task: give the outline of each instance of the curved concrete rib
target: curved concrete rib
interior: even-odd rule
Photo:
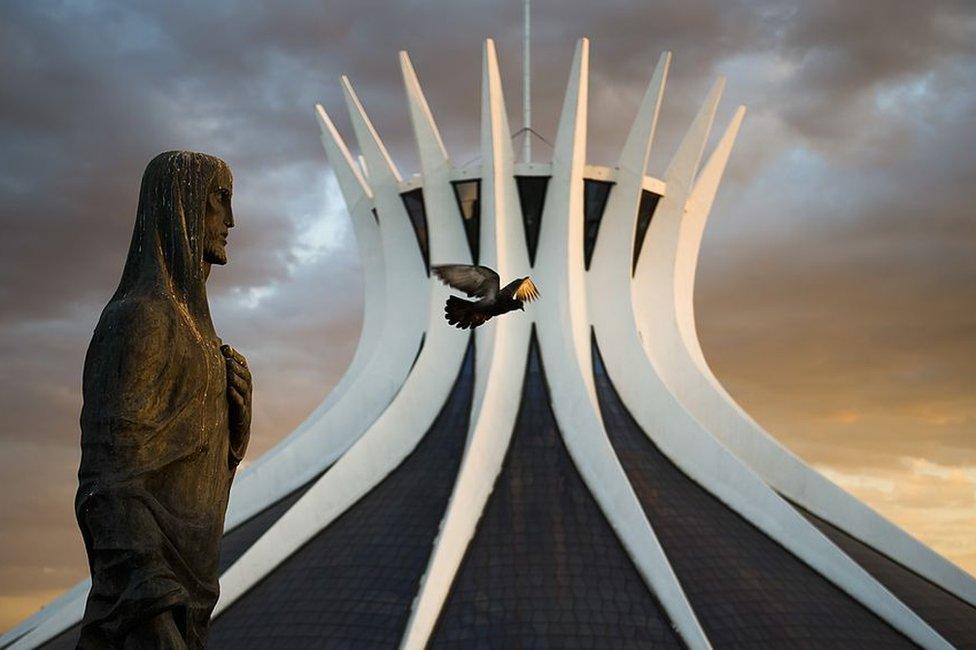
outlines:
[[[423,193],[429,236],[430,260],[434,263],[471,263],[471,258],[462,224],[462,220],[451,183],[453,169],[439,132],[407,53],[400,51],[400,61],[411,118],[411,123],[417,145],[424,180]],[[445,303],[435,297],[432,306],[442,310]],[[446,288],[441,291],[445,296],[450,293]]]
[[[418,287],[425,287],[426,272],[406,210],[398,191],[401,177],[346,77],[342,81],[347,104],[360,148],[369,169],[373,201],[379,217],[379,252],[373,254],[383,259],[384,278],[382,299],[384,314],[396,314],[396,318],[385,318],[379,336],[381,341],[345,392],[344,398],[305,423],[279,448],[255,465],[233,487],[225,528],[232,528],[311,480],[332,464],[380,415],[400,389],[414,361],[424,329],[428,297],[426,290],[418,291]],[[355,178],[363,192],[366,185],[324,111],[319,111],[330,137],[324,139],[329,153],[341,161],[334,167],[344,170],[340,186],[350,188],[351,196],[356,196]],[[358,221],[366,218],[367,204],[360,198],[350,205]]]
[[[774,440],[731,399],[709,370],[695,332],[692,291],[702,232],[744,111],[741,107],[701,173],[695,177],[721,92],[721,80],[713,89],[661,181],[643,176],[670,56],[662,56],[614,173],[593,167],[594,178],[614,181],[588,275],[582,267],[587,41],[578,46],[561,119],[535,273],[544,299],[528,311],[538,313],[539,338],[556,419],[574,463],[640,572],[690,647],[708,647],[707,640],[605,434],[593,383],[588,325],[592,324],[609,375],[628,409],[654,443],[686,474],[809,565],[922,646],[946,647],[945,641],[778,497],[769,486],[975,605],[976,581],[813,471]],[[342,81],[363,155],[355,162],[326,113],[317,106],[325,148],[352,216],[367,278],[366,313],[357,355],[336,388],[295,432],[237,478],[227,518],[228,530],[341,459],[225,575],[217,615],[392,472],[423,438],[447,396],[464,356],[466,338],[442,322],[446,288],[428,281],[399,192],[406,187],[346,79]],[[419,648],[426,644],[501,467],[517,415],[531,322],[518,313],[477,330],[477,379],[468,440],[453,492],[402,641],[403,648]],[[536,174],[550,165],[513,165],[494,44],[484,46],[481,259],[506,278],[529,273],[514,173],[520,168]],[[401,52],[401,65],[423,172],[432,264],[471,260],[450,181],[470,172],[453,169],[408,57]],[[80,620],[90,582],[84,581],[0,639],[0,647],[35,648]],[[629,270],[640,188],[662,193],[632,284]],[[426,330],[427,341],[411,372],[417,344]]]
[[[351,219],[364,277],[364,311],[361,335],[352,360],[347,370],[319,407],[315,409],[308,419],[316,419],[342,398],[358,376],[360,371],[377,350],[384,321],[384,304],[385,290],[384,263],[378,221],[372,216],[372,191],[330,118],[321,105],[316,105],[316,114],[321,130],[321,140],[329,162],[334,171]]]
[[[433,326],[414,369],[390,406],[359,440],[260,538],[221,577],[221,596],[213,613],[216,617],[305,543],[326,527],[383,480],[414,450],[430,427],[447,398],[461,365],[468,339],[464,334],[441,323],[442,309],[432,306],[429,315]]]
[[[660,602],[684,641],[692,648],[709,648],[710,644],[674,574],[608,439],[600,414],[592,373],[586,303],[583,252],[583,171],[586,133],[588,42],[583,38],[578,45],[557,134],[553,157],[553,172],[547,192],[535,270],[543,296],[536,309],[541,353],[550,390],[554,415],[568,450],[583,479],[644,580]]]
[[[624,319],[619,319],[607,304],[609,295],[604,289],[622,281],[630,285],[629,275],[623,279],[619,276],[619,261],[615,257],[633,249],[635,237],[635,222],[645,179],[645,171],[652,145],[671,56],[667,51],[661,56],[623,147],[614,178],[615,184],[607,200],[587,279],[590,320],[604,332],[633,325]]]
[[[600,258],[595,255],[590,271],[603,280],[591,298],[599,301],[591,311],[598,343],[608,374],[628,410],[655,445],[688,476],[812,568],[918,644],[929,648],[950,647],[934,630],[838,548],[768,486],[691,415],[665,385],[650,355],[646,354],[638,331],[632,291],[641,285],[628,283],[630,242],[621,236],[605,241]],[[671,175],[666,179],[668,191],[691,187],[690,181],[675,174],[693,174],[707,133],[719,95],[713,90],[670,167]],[[624,198],[630,203],[609,205],[605,218],[618,223],[627,218],[631,222],[622,229],[632,234],[636,212],[632,186]],[[669,200],[666,194],[658,209],[683,210],[684,201]],[[652,239],[662,229],[655,214],[646,239]],[[647,263],[654,254],[645,249],[640,263]],[[621,229],[601,226],[601,236]],[[653,346],[663,354],[674,351],[661,350],[661,342],[653,339]],[[742,116],[741,110],[731,125],[733,134]]]
[[[285,514],[222,575],[221,595],[213,615],[218,616],[244,593],[382,481],[416,448],[443,406],[462,364],[469,337],[443,322],[443,305],[449,291],[433,279],[402,277],[399,289],[411,300],[427,306],[427,339],[412,371],[389,407],[329,470]],[[442,146],[437,146],[435,126],[406,60],[404,64],[408,99],[426,177],[425,196],[432,264],[471,260],[450,183],[451,169]],[[363,146],[382,222],[399,219],[409,228],[406,215],[399,215],[392,209],[396,204],[402,209],[399,196],[391,191],[385,201],[381,200],[382,188],[398,175],[347,83],[346,88],[350,104],[361,117],[357,132],[376,143],[374,147]],[[396,245],[403,250],[415,250],[414,233],[407,231]],[[406,324],[398,318],[394,323],[402,328]]]
[[[427,643],[503,463],[515,424],[521,392],[531,324],[527,316],[515,314],[508,317],[496,319],[478,330],[477,363],[481,385],[480,398],[473,406],[467,443],[457,479],[406,627],[401,648],[421,649]],[[480,236],[482,261],[496,269],[503,280],[528,274],[529,266],[513,169],[513,156],[494,44],[489,39],[484,48],[482,95],[482,147],[483,155]]]
[[[372,213],[373,194],[328,114],[320,105],[315,108],[322,132],[322,142],[351,216],[365,276],[365,303],[363,327],[354,359],[341,380],[325,399],[294,431],[238,476],[233,487],[224,529],[230,530],[300,486],[330,465],[368,425],[372,423],[389,403],[409,371],[412,356],[394,354],[390,340],[383,336],[386,295],[385,268],[380,227]],[[394,380],[374,386],[360,379],[364,374],[369,377],[387,373]],[[309,467],[307,453],[319,460]],[[350,403],[339,406],[341,399],[348,395]]]
[[[976,607],[976,579],[969,575],[827,479],[774,439],[733,400],[711,371],[702,352],[695,325],[693,297],[696,266],[705,225],[742,116],[741,108],[699,175],[682,212],[667,209],[654,216],[660,229],[649,234],[647,256],[658,263],[652,271],[655,281],[648,286],[639,286],[639,300],[645,304],[645,314],[655,314],[641,323],[647,350],[668,386],[695,417],[777,491],[817,515]]]

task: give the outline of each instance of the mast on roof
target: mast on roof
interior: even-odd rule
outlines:
[[[531,122],[531,89],[530,66],[530,0],[524,0],[523,68],[523,129],[524,134],[523,145],[523,159],[526,163],[531,162],[531,137],[532,133]]]

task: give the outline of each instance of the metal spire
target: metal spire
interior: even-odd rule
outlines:
[[[523,143],[523,158],[526,163],[531,162],[531,137],[532,133],[531,122],[531,89],[530,60],[530,0],[524,0],[524,27],[523,50],[523,129],[525,133]]]

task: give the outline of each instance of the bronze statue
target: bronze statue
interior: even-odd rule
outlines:
[[[217,337],[211,319],[205,285],[212,264],[226,264],[226,237],[234,222],[231,206],[232,176],[227,164],[212,156],[189,152],[167,152],[151,160],[144,173],[133,237],[119,287],[102,313],[88,350],[83,376],[82,451],[75,511],[88,553],[92,584],[83,622],[79,648],[204,648],[211,613],[218,596],[218,551],[231,482],[248,444],[251,414],[251,380],[245,359]]]

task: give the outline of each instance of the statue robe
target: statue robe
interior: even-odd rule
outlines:
[[[218,555],[230,485],[247,443],[247,434],[233,440],[229,431],[226,368],[207,308],[201,250],[204,201],[218,159],[180,152],[170,154],[152,174],[154,161],[146,171],[133,243],[120,287],[102,314],[89,348],[83,379],[82,451],[76,512],[88,553],[93,584],[83,622],[80,648],[120,648],[128,631],[169,609],[187,648],[204,648],[210,615],[218,597]]]

